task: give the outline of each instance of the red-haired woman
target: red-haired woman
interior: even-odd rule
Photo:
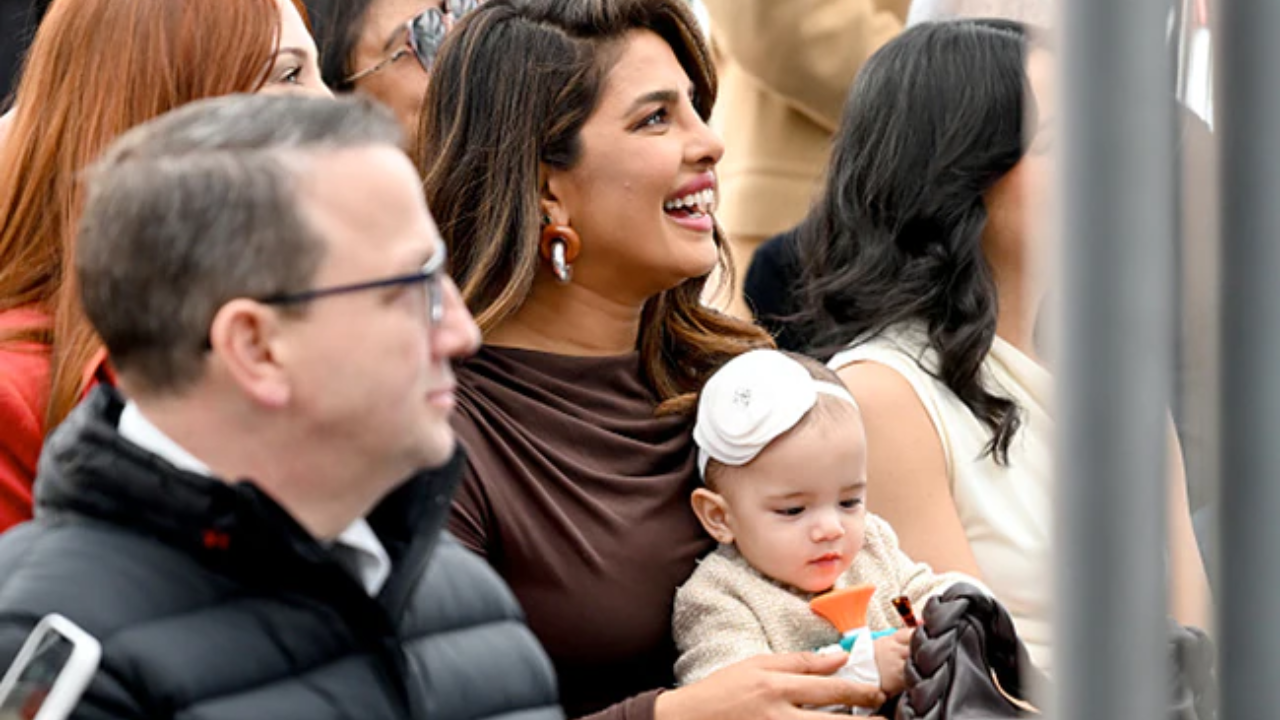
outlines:
[[[44,436],[62,420],[93,383],[112,380],[102,347],[83,315],[73,273],[76,227],[83,193],[78,174],[121,132],[168,110],[197,99],[240,92],[328,92],[320,80],[315,47],[295,0],[54,0],[31,46],[0,150],[0,294],[0,531],[31,516],[31,485]]]

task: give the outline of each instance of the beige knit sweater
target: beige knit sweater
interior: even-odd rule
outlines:
[[[695,682],[723,667],[759,654],[814,650],[838,641],[841,635],[828,621],[812,612],[808,604],[813,595],[800,592],[769,579],[752,568],[731,545],[724,545],[701,561],[690,579],[677,591],[674,607],[673,632],[679,655],[674,671],[679,685]],[[983,588],[979,582],[959,573],[935,574],[927,564],[914,562],[900,550],[896,536],[886,521],[867,513],[864,545],[849,569],[838,579],[837,588],[869,583],[877,587],[867,612],[868,627],[874,631],[903,625],[890,601],[901,594],[909,596],[917,614],[922,613],[926,599],[956,582],[967,582]]]

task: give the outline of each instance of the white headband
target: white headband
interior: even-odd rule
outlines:
[[[700,395],[693,437],[699,449],[697,461],[700,474],[704,478],[708,461],[712,458],[725,465],[738,466],[750,462],[772,441],[795,426],[816,403],[819,393],[843,399],[857,407],[856,401],[843,386],[813,378],[809,370],[798,362],[775,350],[753,350],[734,358],[717,371],[706,384]]]

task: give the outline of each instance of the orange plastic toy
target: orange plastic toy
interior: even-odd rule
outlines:
[[[875,586],[867,584],[831,591],[814,598],[810,602],[811,609],[834,625],[843,636],[850,632],[866,626],[866,615],[868,607],[875,590]]]

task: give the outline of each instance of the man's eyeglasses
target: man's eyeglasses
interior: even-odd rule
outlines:
[[[401,47],[375,65],[346,78],[345,83],[353,83],[381,70],[412,52],[424,70],[429,71],[449,28],[467,14],[478,7],[480,0],[446,0],[443,9],[436,7],[430,8],[408,21],[403,27],[407,33],[407,46]],[[446,15],[450,19],[446,23]]]
[[[273,305],[293,305],[309,302],[323,297],[402,285],[422,284],[425,294],[425,312],[431,327],[437,327],[444,318],[445,288],[444,283],[447,278],[445,270],[446,251],[442,245],[433,256],[415,273],[352,284],[310,290],[293,293],[281,293],[259,298],[258,302]]]

